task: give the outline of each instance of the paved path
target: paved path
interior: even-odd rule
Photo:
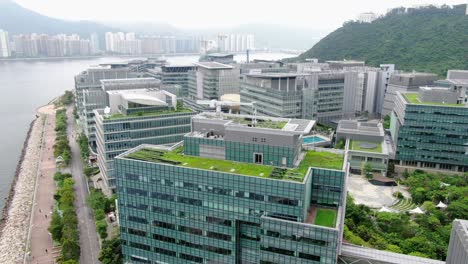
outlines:
[[[380,208],[383,206],[389,206],[395,202],[396,198],[392,194],[397,191],[400,191],[406,197],[410,197],[410,194],[406,190],[404,186],[379,186],[371,184],[365,177],[360,175],[350,174],[348,181],[348,190],[355,200],[356,204],[363,204],[368,206],[372,208]]]
[[[75,195],[76,193],[75,207],[79,221],[80,244],[81,248],[80,264],[91,264],[100,263],[98,260],[100,249],[99,241],[95,226],[93,213],[86,203],[86,199],[88,195],[87,179],[83,172],[83,167],[80,155],[80,150],[78,144],[76,143],[75,126],[74,119],[71,106],[67,109],[68,123],[68,127],[67,129],[72,153],[72,157],[70,167],[71,172],[75,181]]]
[[[33,215],[31,231],[31,256],[29,259],[29,263],[49,264],[53,264],[56,256],[60,255],[60,249],[53,249],[53,244],[51,236],[48,230],[50,223],[53,207],[55,202],[53,196],[56,190],[55,184],[53,178],[55,171],[56,173],[55,159],[53,155],[53,147],[56,135],[55,128],[55,111],[53,106],[45,106],[38,111],[46,117],[45,123],[43,143],[42,153],[39,168],[39,176],[37,179],[35,202],[32,214]]]

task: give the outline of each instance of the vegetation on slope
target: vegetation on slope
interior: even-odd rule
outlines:
[[[340,28],[331,33],[320,41],[312,48],[298,57],[302,60],[309,58],[318,58],[322,60],[337,60],[348,59],[365,60],[367,65],[376,66],[385,63],[396,64],[398,69],[409,71],[414,70],[418,71],[431,72],[444,76],[448,69],[468,69],[468,18],[465,14],[466,5],[459,5],[452,8],[448,6],[437,7],[431,6],[409,9],[405,13],[403,8],[395,8],[382,17],[371,23],[347,22]]]
[[[468,174],[464,177],[438,174],[429,174],[422,171],[414,171],[403,183],[408,186],[414,202],[420,205],[425,212],[424,214],[411,216],[407,213],[374,212],[367,206],[354,204],[352,198],[348,196],[346,214],[344,238],[351,243],[399,253],[428,257],[434,259],[445,260],[450,237],[452,221],[457,218],[462,219],[468,218]],[[448,204],[448,208],[439,210],[435,205],[440,201]]]

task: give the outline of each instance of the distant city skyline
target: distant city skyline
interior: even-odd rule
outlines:
[[[379,1],[365,0],[349,1],[331,0],[318,3],[305,0],[293,0],[286,3],[272,2],[239,0],[225,5],[219,1],[211,0],[166,2],[153,2],[145,0],[134,0],[131,5],[123,1],[102,0],[98,1],[84,0],[77,1],[73,0],[66,1],[52,0],[15,0],[22,6],[51,17],[72,20],[90,20],[102,22],[146,22],[167,23],[182,29],[192,29],[226,27],[233,27],[244,24],[258,23],[267,24],[279,24],[291,26],[297,26],[325,30],[332,30],[341,26],[343,22],[355,19],[361,13],[367,12],[384,13],[389,9],[401,6],[409,7],[432,4],[437,5],[447,4],[452,5],[467,3],[463,0],[409,0]],[[216,12],[204,13],[208,9],[219,5]]]

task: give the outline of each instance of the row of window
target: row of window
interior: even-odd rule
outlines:
[[[283,249],[272,247],[261,247],[261,250],[274,253],[290,256],[295,256],[295,252],[290,250]],[[320,262],[321,258],[320,256],[299,252],[298,255],[299,258]]]
[[[228,249],[221,248],[208,245],[197,244],[183,240],[176,240],[175,238],[157,234],[152,234],[153,239],[167,243],[177,244],[182,246],[194,248],[219,254],[226,255],[231,255],[232,251]],[[130,228],[128,228],[128,233],[134,235],[145,237],[147,236],[147,232]],[[141,248],[139,249],[149,250],[150,246],[142,244],[131,242],[130,244],[135,243],[134,247]],[[207,236],[213,237],[213,232],[207,232]],[[216,236],[222,235],[215,232]],[[197,234],[200,235],[202,234]]]
[[[293,206],[299,206],[299,199],[292,199],[284,197],[269,195],[258,194],[251,192],[239,191],[226,188],[216,187],[206,185],[187,182],[174,181],[166,179],[161,179],[151,178],[151,182],[155,183],[159,183],[166,186],[174,186],[180,188],[201,192],[213,193],[214,194],[229,196],[233,196],[238,198],[242,198],[259,201],[265,201],[273,203],[278,204]],[[148,177],[136,175],[137,174],[126,173],[126,180],[148,182]],[[148,191],[141,190],[133,188],[127,188],[127,193],[142,196],[148,196]],[[151,195],[154,199],[153,195],[159,195],[152,193]]]

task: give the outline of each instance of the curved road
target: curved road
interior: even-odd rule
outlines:
[[[75,126],[72,107],[68,107],[67,112],[68,125],[67,130],[72,156],[70,167],[71,172],[75,181],[75,193],[76,195],[75,206],[79,222],[78,224],[79,228],[81,252],[80,261],[81,264],[92,264],[99,263],[98,258],[100,250],[100,246],[97,232],[95,226],[93,213],[86,203],[86,199],[88,195],[87,179],[83,172],[83,167],[80,155],[80,150],[78,144],[76,143]]]

